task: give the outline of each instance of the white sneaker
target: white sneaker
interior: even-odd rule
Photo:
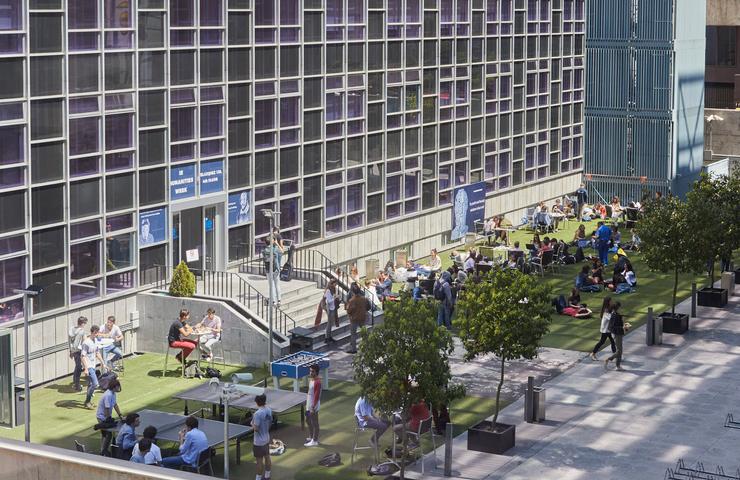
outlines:
[[[311,440],[305,443],[304,444],[305,447],[311,447],[318,446],[319,444],[319,442],[314,440]]]

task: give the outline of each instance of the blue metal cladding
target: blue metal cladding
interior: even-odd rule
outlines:
[[[634,169],[629,176],[652,178],[668,178],[670,174],[672,135],[672,121],[660,119],[640,118],[633,118],[632,123],[632,157],[631,161]]]
[[[635,39],[639,42],[672,42],[673,38],[674,6],[674,0],[640,0],[635,3],[635,14],[636,18],[635,27]],[[702,0],[697,0],[698,3]]]
[[[587,10],[587,21],[586,36],[587,42],[592,40],[605,42],[610,40],[617,41],[623,41],[628,40],[631,36],[631,23],[629,19],[632,6],[633,0],[590,0],[586,2]]]
[[[623,147],[627,144],[628,136],[628,118],[603,117],[587,116],[585,128],[588,134],[585,138],[585,153],[594,166],[589,166],[589,171],[598,170],[598,174],[621,176],[627,175],[627,150]]]
[[[634,52],[636,75],[634,102],[634,109],[638,111],[651,111],[668,116],[673,105],[673,87],[672,83],[673,77],[673,51],[666,49],[638,48]]]
[[[586,75],[587,79],[586,94],[586,104],[589,108],[622,110],[628,108],[630,76],[630,58],[629,51],[624,48],[599,48],[587,50],[587,64]]]

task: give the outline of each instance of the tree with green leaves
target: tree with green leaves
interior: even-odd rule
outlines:
[[[169,289],[170,295],[177,297],[190,297],[194,295],[196,290],[196,282],[194,274],[189,269],[187,265],[184,261],[181,261],[175,269],[171,281]]]
[[[397,301],[385,303],[383,323],[370,330],[361,330],[362,341],[353,360],[354,377],[361,390],[361,394],[368,399],[377,410],[391,418],[396,411],[410,412],[411,406],[423,400],[434,407],[446,404],[464,394],[463,387],[450,384],[451,376],[449,357],[454,349],[453,338],[446,328],[438,326],[436,322],[437,305],[431,300],[414,301],[410,295],[405,294]],[[404,453],[407,445],[405,426],[402,435]],[[401,478],[404,478],[405,461],[401,461]]]
[[[501,365],[499,382],[497,387],[495,411],[490,430],[495,430],[499,413],[500,396],[505,377],[505,365],[507,361],[536,358],[542,337],[548,332],[551,320],[550,315],[552,308],[550,287],[535,277],[523,274],[517,270],[494,269],[479,283],[467,283],[465,288],[459,295],[456,306],[457,316],[453,323],[459,330],[459,335],[466,350],[465,359],[470,360],[479,356],[491,353],[496,356]]]
[[[691,223],[694,215],[687,203],[674,196],[656,200],[649,200],[643,206],[643,213],[635,228],[641,240],[640,250],[644,260],[651,270],[665,273],[672,272],[674,276],[673,292],[671,307],[671,314],[675,317],[675,310],[679,277],[679,273],[699,273],[703,270],[706,260],[697,254],[697,233]]]

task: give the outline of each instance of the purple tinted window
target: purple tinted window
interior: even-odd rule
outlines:
[[[363,179],[363,169],[361,166],[360,168],[356,168],[347,170],[347,181],[354,181]]]
[[[487,0],[487,21],[491,22],[496,21],[497,17],[498,7],[498,0]]]
[[[6,35],[0,36],[0,53],[23,53],[23,36],[19,34],[20,35]]]
[[[0,310],[0,323],[13,321],[14,320],[21,320],[24,318],[23,307],[23,298],[19,298],[14,300],[4,302],[4,308]]]
[[[439,166],[439,190],[449,189],[451,185],[451,181],[450,177],[451,173],[451,169],[449,165]]]
[[[337,123],[331,124],[326,126],[326,137],[331,138],[338,137],[343,135],[343,129],[344,123]]]
[[[119,152],[121,153],[107,154],[105,157],[106,171],[112,171],[131,168],[133,165],[133,152]]]
[[[129,114],[117,115],[107,116],[105,120],[105,146],[106,150],[112,150],[124,148],[129,148],[133,146],[133,115]]]
[[[21,289],[26,287],[25,278],[26,276],[25,271],[26,261],[25,257],[19,257],[1,261],[0,262],[0,289],[0,298],[6,297],[14,295],[13,289]]]
[[[389,219],[397,217],[401,215],[401,209],[402,205],[400,204],[397,204],[393,205],[388,205],[386,208],[386,217]]]
[[[193,103],[195,102],[195,94],[193,88],[185,88],[183,89],[172,90],[170,96],[170,100],[172,104]]]
[[[343,0],[326,0],[326,24],[343,24]]]
[[[96,116],[92,118],[74,118],[69,120],[69,155],[80,155],[99,151],[99,120]]]
[[[200,42],[201,46],[219,46],[223,44],[223,30],[204,30],[200,32]]]
[[[217,104],[219,105],[206,105],[201,107],[200,112],[201,115],[200,120],[200,137],[203,138],[218,136],[223,134],[223,105]]]
[[[0,31],[11,30],[21,30],[23,25],[22,21],[23,15],[22,0],[3,0],[0,9]]]
[[[6,188],[24,185],[25,181],[24,168],[9,168],[7,169],[0,170],[0,188]]]
[[[418,200],[412,200],[405,202],[405,214],[409,214],[418,211]]]
[[[95,275],[100,272],[99,262],[100,258],[100,241],[97,240],[70,246],[70,271],[72,279],[79,279]]]
[[[298,125],[299,109],[299,97],[289,97],[281,99],[280,112],[280,123],[281,127],[286,127]]]
[[[107,218],[106,225],[106,232],[110,232],[130,228],[132,225],[132,214],[124,214],[122,215],[113,216]]]
[[[275,28],[260,28],[255,31],[255,42],[258,44],[270,44],[275,43]]]
[[[299,23],[298,17],[299,17],[298,9],[299,5],[299,2],[292,0],[280,0],[280,25],[298,25]]]
[[[261,133],[255,135],[255,146],[258,148],[264,148],[271,147],[275,146],[275,133]]]
[[[11,237],[8,238],[0,239],[0,255],[5,255],[13,253],[22,251],[26,249],[25,242],[25,235],[19,235]]]
[[[287,195],[298,193],[298,188],[299,186],[297,181],[293,181],[289,182],[284,182],[280,184],[280,195],[284,196]]]
[[[186,144],[171,145],[170,150],[171,161],[175,162],[178,161],[189,160],[195,158],[195,144],[191,143]]]
[[[347,103],[347,119],[362,117],[364,116],[364,92],[358,91],[352,91],[348,92]]]
[[[201,142],[200,147],[200,152],[202,157],[208,157],[223,154],[223,140],[217,139],[218,140],[213,140]]]
[[[298,211],[299,201],[298,197],[280,201],[280,224],[282,228],[288,228],[298,225]]]
[[[337,188],[339,189],[326,190],[326,218],[334,217],[343,213],[343,188]]]
[[[105,106],[106,110],[110,110],[125,109],[133,108],[133,94],[129,93],[119,93],[115,94],[110,94],[105,96]]]
[[[347,212],[353,212],[362,210],[364,206],[363,184],[355,184],[347,187]]]
[[[96,298],[100,296],[100,291],[101,279],[95,279],[93,280],[86,281],[76,284],[70,284],[70,291],[71,303],[77,303]]]
[[[170,33],[171,46],[194,46],[194,32],[190,30],[171,30]]]
[[[70,234],[71,240],[73,240],[95,236],[100,233],[100,224],[99,220],[94,220],[75,224],[70,225]]]
[[[364,5],[364,0],[347,0],[347,7],[348,23],[364,23],[364,14],[365,10]]]
[[[468,0],[457,0],[457,22],[464,22],[468,21],[468,17],[469,5]]]
[[[406,23],[420,23],[420,0],[406,0]]]
[[[298,92],[298,87],[299,85],[297,80],[288,80],[280,82],[280,90],[282,94],[293,93]]]
[[[361,227],[364,222],[364,214],[359,212],[358,214],[347,216],[347,229],[349,230]]]
[[[361,26],[352,26],[348,27],[348,39],[351,40],[364,40],[364,31],[365,27]]]
[[[222,19],[222,8],[223,2],[219,0],[216,1],[212,0],[200,0],[200,26],[221,26],[223,22]]]
[[[2,149],[0,149],[0,165],[6,165],[16,163],[23,162],[25,158],[24,145],[24,125],[13,125],[11,126],[0,127],[0,145],[2,145]]]
[[[255,96],[275,95],[275,82],[259,82],[255,84]]]
[[[133,32],[109,31],[105,33],[105,49],[128,49],[132,48],[133,40]]]
[[[402,12],[402,0],[388,0],[387,13],[388,19],[388,23],[403,23]]]
[[[106,28],[130,28],[132,25],[131,19],[132,13],[132,6],[133,2],[129,1],[113,0],[105,0],[104,23]]]
[[[106,279],[106,293],[111,294],[119,292],[125,290],[133,288],[134,284],[134,273],[135,272],[131,271],[126,272],[109,276]]]
[[[331,235],[341,233],[343,230],[343,221],[342,217],[337,219],[331,220],[326,222],[326,234]]]
[[[326,93],[326,121],[342,120],[343,116],[343,100],[344,96],[343,93],[338,92]]]
[[[267,130],[275,128],[275,100],[260,100],[255,102],[255,131]]]
[[[84,113],[99,112],[98,101],[98,97],[80,97],[78,98],[74,98],[69,100],[69,108],[71,114],[79,114]]]
[[[88,175],[98,173],[99,169],[99,161],[100,157],[89,157],[73,159],[70,160],[70,176],[74,177]]]
[[[275,190],[273,185],[266,186],[255,188],[255,200],[259,201],[261,200],[270,199],[275,196]],[[273,207],[268,207],[271,208]],[[269,231],[269,226],[268,229]]]
[[[170,26],[194,26],[194,5],[193,0],[170,0],[170,6],[169,10],[170,14]]]
[[[340,172],[333,173],[331,174],[327,174],[326,177],[325,181],[327,187],[330,186],[337,185],[341,183],[343,178],[343,174],[340,170]]]
[[[299,28],[280,28],[280,41],[283,43],[294,43],[299,41]]]
[[[69,33],[69,47],[71,51],[83,51],[98,50],[98,33],[94,32],[76,32],[74,33]]]
[[[13,103],[11,104],[6,104],[0,105],[0,121],[14,120],[23,118],[23,103]]]
[[[201,102],[212,101],[223,100],[223,91],[222,87],[218,86],[219,87],[205,87],[201,88],[200,92],[200,96]]]
[[[97,27],[98,0],[68,0],[67,5],[69,24],[69,29],[91,29]]]
[[[387,202],[392,202],[400,200],[401,196],[401,190],[400,186],[401,182],[401,176],[393,176],[386,179],[386,198]]]
[[[441,0],[440,15],[440,21],[444,23],[447,22],[453,22],[453,0]]]
[[[409,198],[413,197],[418,196],[418,184],[419,172],[415,172],[411,173],[405,173],[405,198]]]
[[[282,130],[280,133],[280,145],[288,145],[293,144],[298,142],[299,138],[299,129],[294,129],[292,130]]]
[[[455,186],[464,185],[467,183],[467,177],[468,171],[467,162],[459,162],[455,164]]]
[[[254,4],[255,20],[255,25],[275,25],[275,0],[255,0]]]
[[[171,141],[179,141],[188,140],[194,138],[194,116],[195,108],[181,108],[179,109],[172,109],[170,113],[171,117],[170,121],[171,125]]]

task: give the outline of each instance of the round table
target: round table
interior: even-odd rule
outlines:
[[[98,347],[103,348],[113,345],[115,339],[111,338],[97,338],[96,341],[98,345]]]

